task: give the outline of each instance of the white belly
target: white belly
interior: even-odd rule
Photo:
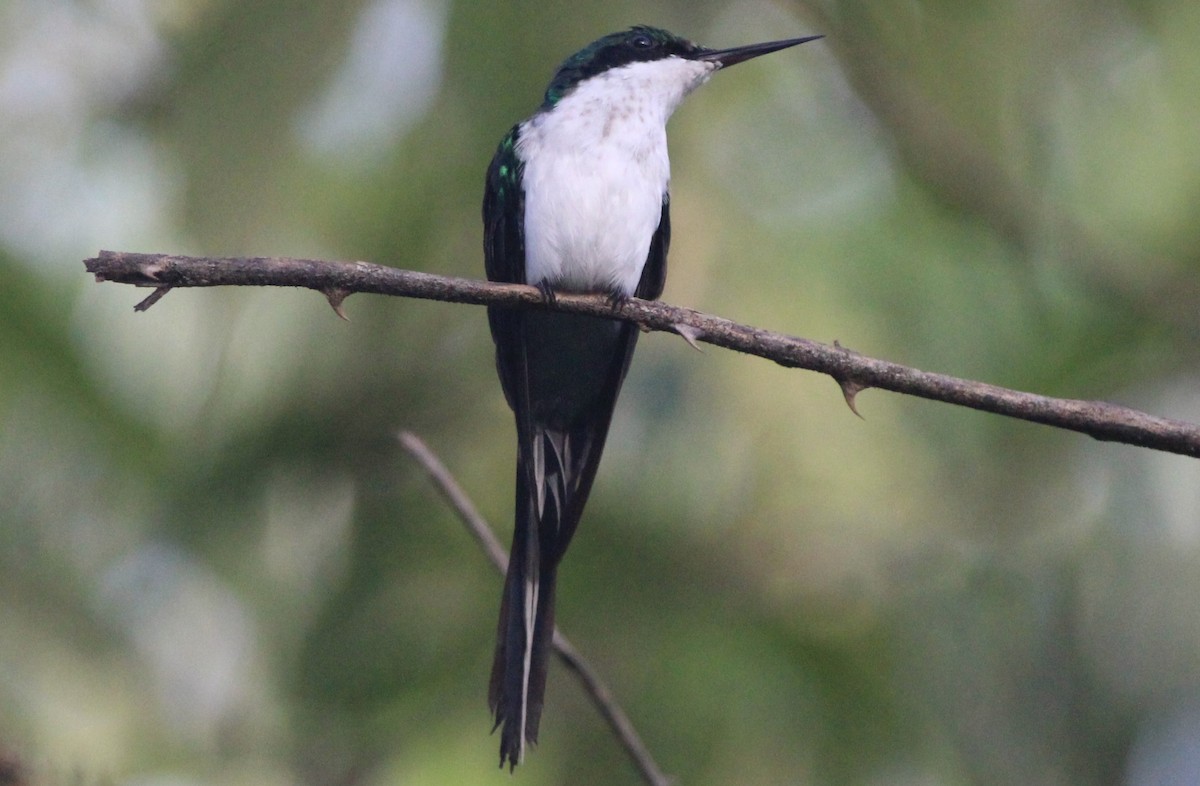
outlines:
[[[545,146],[534,159],[526,162],[524,171],[525,209],[526,276],[529,283],[546,282],[557,288],[578,291],[616,291],[631,296],[638,285],[653,235],[658,226],[669,175],[664,137],[662,148],[650,159],[636,159],[618,146],[601,144],[586,150],[555,150]]]

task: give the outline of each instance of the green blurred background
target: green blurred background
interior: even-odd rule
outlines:
[[[637,783],[634,771],[574,682],[554,668],[540,744],[514,778],[500,773],[484,697],[501,583],[394,437],[404,427],[428,440],[507,540],[515,447],[482,308],[376,297],[351,297],[343,324],[317,294],[296,290],[177,290],[144,315],[130,308],[147,292],[91,281],[79,261],[99,249],[358,259],[460,276],[482,276],[479,208],[484,170],[502,133],[535,108],[556,64],[593,37],[635,23],[657,24],[717,47],[822,32],[829,38],[722,73],[681,107],[672,123],[674,244],[666,300],[928,369],[1054,395],[1109,399],[1177,418],[1200,420],[1200,8],[1194,0],[814,2],[483,3],[430,0],[7,0],[0,8],[0,753],[19,760],[35,783],[290,784]],[[559,623],[608,680],[664,768],[686,784],[1200,784],[1200,464],[1179,458],[876,391],[861,394],[855,419],[831,380],[655,333],[641,341],[592,501],[561,575]]]

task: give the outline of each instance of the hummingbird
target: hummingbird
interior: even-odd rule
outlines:
[[[501,141],[487,172],[483,206],[485,265],[489,280],[534,285],[551,304],[556,291],[605,294],[615,308],[632,296],[657,300],[664,288],[670,232],[667,121],[684,98],[722,68],[822,37],[812,36],[724,49],[710,49],[656,27],[637,26],[599,38],[565,60],[555,73],[535,114],[514,126]],[[639,330],[635,323],[552,311],[488,307],[501,387],[515,417],[517,441],[515,521],[489,686],[489,705],[500,734],[500,767],[520,764],[527,744],[537,741],[554,625],[554,600],[557,568],[576,529],[594,481],[619,391],[631,360]]]

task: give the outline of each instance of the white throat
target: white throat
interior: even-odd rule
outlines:
[[[616,291],[631,296],[638,285],[653,235],[658,226],[670,176],[665,126],[680,102],[719,67],[714,63],[670,57],[661,60],[634,63],[613,69],[586,80],[564,95],[552,109],[540,112],[521,125],[516,151],[524,163],[526,282],[536,284],[543,281],[558,288],[579,291]]]

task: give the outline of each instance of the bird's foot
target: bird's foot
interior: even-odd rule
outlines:
[[[548,305],[552,306],[556,304],[556,296],[552,287],[547,281],[543,279],[536,284],[536,288],[540,291],[544,302]]]
[[[615,289],[608,293],[607,300],[611,308],[616,311],[629,302],[630,296],[619,290]]]

